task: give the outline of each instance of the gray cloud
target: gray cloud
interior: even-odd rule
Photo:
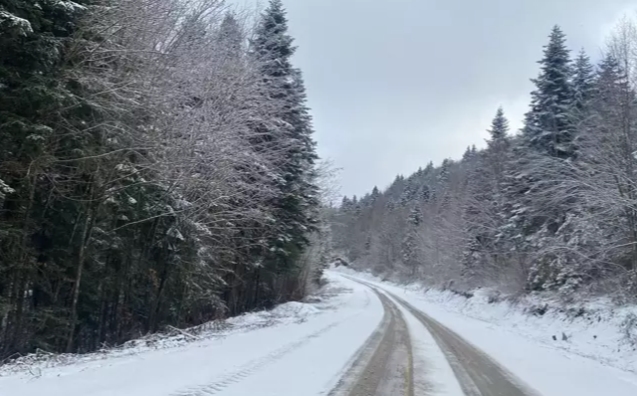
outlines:
[[[584,47],[594,59],[601,53],[606,35],[619,17],[632,9],[630,0],[338,0],[284,0],[289,13],[291,31],[299,48],[294,62],[303,69],[315,123],[321,157],[332,159],[341,169],[342,192],[349,195],[366,193],[375,185],[385,188],[398,173],[409,174],[432,159],[436,164],[448,157],[459,158],[468,144],[482,145],[487,127],[498,106],[503,105],[514,126],[519,127],[533,85],[528,80],[538,74],[537,62],[552,26],[559,23],[568,36],[569,46],[575,50]]]

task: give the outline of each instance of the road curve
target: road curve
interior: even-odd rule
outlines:
[[[369,287],[380,295],[386,294],[401,305],[421,323],[427,328],[444,354],[452,369],[463,391],[466,396],[539,396],[539,393],[529,387],[484,352],[465,340],[456,333],[394,294],[367,282],[352,277],[345,276],[349,279],[365,285]]]
[[[537,392],[527,386],[520,380],[485,353],[439,322],[424,313],[394,294],[384,291],[389,295],[422,323],[430,332],[444,353],[466,396],[539,396]]]
[[[486,354],[437,321],[425,314],[397,296],[387,292],[395,300],[404,307],[428,329],[446,356],[466,396],[536,396],[539,394],[525,385],[520,380]]]
[[[414,396],[413,367],[413,357],[410,337],[406,323],[399,308],[385,295],[372,288],[382,303],[385,311],[385,315],[378,328],[361,349],[352,365],[335,389],[330,392],[328,396]]]

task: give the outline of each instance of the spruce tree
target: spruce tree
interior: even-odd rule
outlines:
[[[573,109],[576,113],[574,117],[581,118],[584,112],[588,109],[589,104],[595,93],[595,73],[594,68],[586,52],[582,49],[579,53],[574,64],[574,73],[572,82],[573,90]]]
[[[465,151],[463,155],[462,160],[463,162],[467,162],[471,160],[473,156],[473,154],[471,146],[468,146]]]
[[[606,55],[599,65],[594,85],[595,95],[594,100],[597,105],[606,104],[615,100],[616,94],[618,91],[629,91],[630,89],[627,85],[627,80],[616,59],[611,55]]]
[[[312,133],[311,117],[306,106],[306,95],[303,80],[300,72],[291,65],[291,58],[294,53],[293,38],[289,35],[286,13],[281,0],[271,0],[268,7],[262,15],[252,46],[252,51],[259,65],[267,96],[272,102],[276,112],[275,117],[278,121],[276,127],[270,127],[262,135],[274,145],[284,149],[279,167],[278,196],[273,203],[275,210],[274,214],[279,234],[272,237],[268,262],[273,272],[286,272],[294,270],[297,260],[307,243],[307,233],[314,228],[314,212],[317,207],[317,188],[313,183],[314,162],[317,158]]]
[[[219,29],[218,38],[218,43],[220,47],[220,53],[229,57],[232,59],[243,56],[244,51],[243,44],[244,38],[243,33],[233,13],[227,13],[223,20]]]
[[[372,191],[371,195],[370,196],[371,204],[374,205],[377,201],[381,194],[380,193],[379,189],[375,186]]]
[[[27,314],[29,302],[24,296],[29,294],[35,304],[48,308],[49,312],[59,314],[57,309],[49,306],[50,301],[36,282],[40,274],[37,269],[47,261],[52,248],[53,225],[66,225],[66,231],[71,229],[73,202],[65,207],[70,211],[57,212],[51,208],[54,200],[50,180],[45,175],[55,174],[56,181],[65,180],[64,172],[50,172],[58,153],[55,148],[72,148],[59,145],[59,136],[69,132],[63,128],[74,121],[60,118],[61,108],[75,105],[73,96],[60,78],[66,46],[74,33],[80,16],[85,10],[80,1],[74,2],[15,0],[0,1],[0,181],[0,286],[0,306],[9,308],[2,313],[4,321],[0,335],[0,357],[12,351],[24,352],[40,342],[46,349],[45,338],[34,339],[34,326],[27,327],[27,318],[39,328],[46,328],[52,316]],[[49,263],[49,273],[63,273],[69,268]],[[47,334],[48,339],[56,338],[59,334]],[[62,256],[69,254],[62,249],[57,249]],[[58,217],[53,219],[51,212],[57,213]],[[48,279],[52,288],[54,280]]]
[[[571,83],[572,70],[569,51],[566,46],[565,37],[559,26],[555,26],[550,35],[549,42],[544,48],[544,57],[539,62],[541,69],[539,76],[533,80],[536,88],[531,94],[532,99],[531,109],[526,115],[525,126],[523,130],[523,135],[530,146],[542,153],[561,158],[568,158],[574,155],[573,141],[574,137],[574,130],[569,113],[573,102],[573,89]]]
[[[506,138],[509,130],[509,124],[504,114],[504,110],[501,106],[497,111],[495,117],[492,122],[491,127],[488,131],[490,138],[490,142],[496,142],[501,141]]]

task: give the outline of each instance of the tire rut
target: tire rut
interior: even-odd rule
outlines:
[[[413,359],[410,336],[406,324],[398,307],[385,295],[372,288],[371,290],[378,296],[384,308],[385,313],[380,325],[357,354],[354,362],[335,388],[327,396],[403,396],[414,396],[413,369]]]
[[[204,385],[189,388],[171,394],[171,396],[206,396],[218,394],[234,384],[238,383],[266,366],[275,362],[281,359],[288,354],[305,345],[324,334],[341,323],[343,321],[333,323],[294,342],[288,344],[260,358],[253,360],[240,368],[221,376],[209,383]]]
[[[477,348],[454,332],[437,321],[390,292],[384,291],[406,309],[428,329],[442,350],[459,382],[462,389],[466,396],[538,396],[537,392],[527,386],[519,379],[485,353]]]

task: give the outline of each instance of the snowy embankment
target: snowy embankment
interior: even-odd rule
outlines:
[[[337,276],[312,302],[284,304],[272,311],[245,315],[228,321],[222,325],[214,324],[183,331],[176,330],[173,336],[154,336],[130,342],[118,349],[85,355],[53,355],[46,358],[31,356],[0,368],[0,395],[41,396],[73,396],[206,395],[219,393],[225,395],[272,394],[279,396],[317,395],[325,393],[334,386],[356,352],[379,324],[383,316],[383,307],[369,288]]]
[[[182,347],[195,342],[213,339],[217,339],[256,329],[293,323],[302,323],[312,316],[320,313],[330,305],[318,297],[314,303],[291,302],[282,304],[271,310],[248,313],[225,320],[213,321],[185,330],[169,327],[162,333],[153,334],[129,341],[117,347],[102,349],[93,353],[81,354],[59,354],[42,351],[17,358],[0,367],[0,377],[16,374],[22,374],[37,378],[42,375],[44,370],[72,365],[128,356],[156,350]]]
[[[571,311],[548,308],[540,315],[548,301],[544,301],[534,298],[520,299],[516,303],[505,301],[495,301],[484,291],[477,291],[469,298],[447,291],[428,289],[419,284],[400,285],[345,268],[340,268],[335,271],[372,283],[399,296],[448,327],[492,357],[543,395],[632,395],[637,394],[637,353],[626,337],[625,321],[637,308],[633,307],[618,308],[603,300],[585,303]]]

